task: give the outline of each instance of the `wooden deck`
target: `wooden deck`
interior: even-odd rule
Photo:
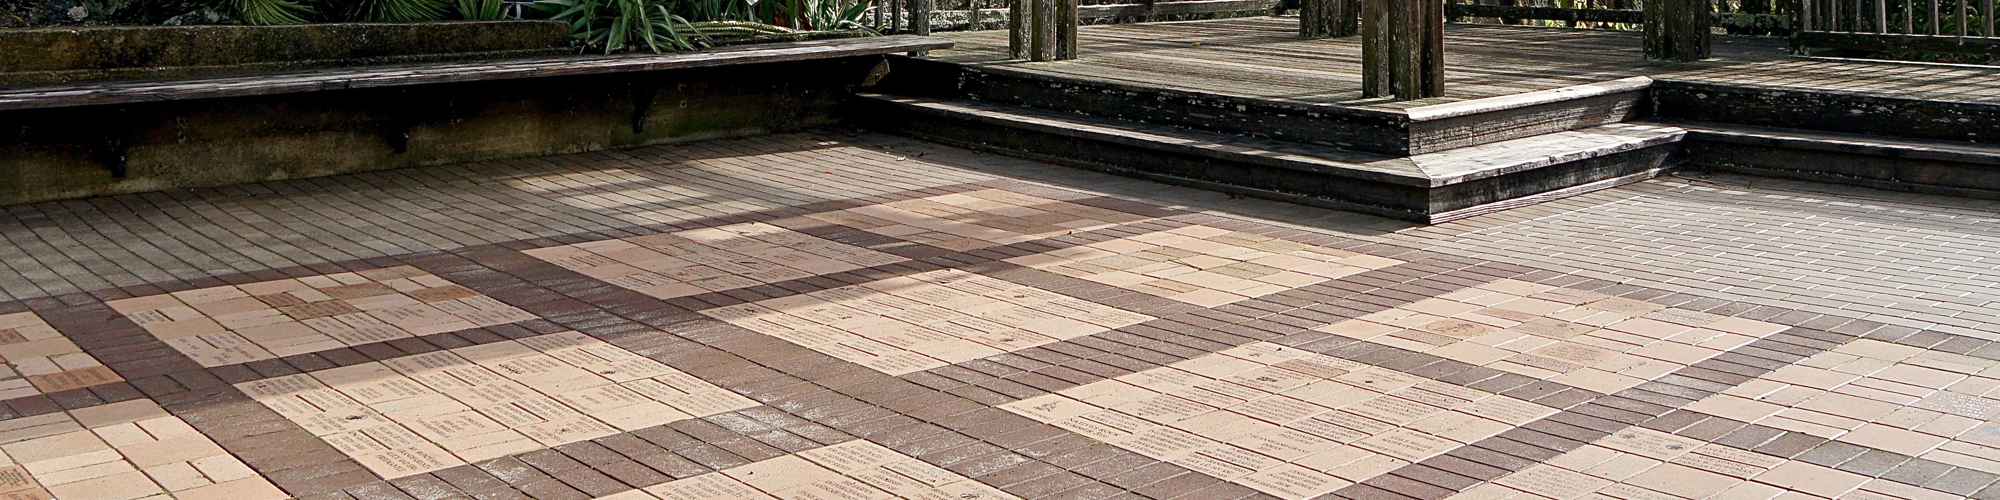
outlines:
[[[1484,25],[1447,25],[1446,95],[1439,98],[1393,103],[1360,101],[1360,43],[1358,37],[1306,41],[1296,37],[1296,17],[1263,17],[1205,21],[1088,26],[1080,32],[1080,58],[1073,61],[1038,63],[1006,60],[1006,31],[984,31],[941,34],[960,43],[953,49],[933,52],[931,57],[952,62],[1001,66],[1060,77],[1104,81],[1184,91],[1293,102],[1401,108],[1513,94],[1642,75],[1662,79],[1828,90],[1851,93],[1962,102],[2000,103],[2000,68],[1883,63],[1789,57],[1783,40],[1717,36],[1714,45],[1715,60],[1689,64],[1656,63],[1642,59],[1637,33]]]

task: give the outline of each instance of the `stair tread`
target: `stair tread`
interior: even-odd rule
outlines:
[[[2000,145],[1983,144],[1966,142],[1907,138],[1835,132],[1702,122],[1660,121],[1656,124],[1686,128],[1691,136],[1710,141],[1719,141],[1913,158],[2000,165]]]
[[[860,94],[859,98],[883,101],[936,113],[956,114],[993,123],[1141,146],[1160,148],[1341,176],[1427,187],[1437,187],[1678,141],[1685,132],[1677,127],[1653,124],[1620,123],[1534,136],[1405,157],[1400,157],[1282,141],[969,100]]]

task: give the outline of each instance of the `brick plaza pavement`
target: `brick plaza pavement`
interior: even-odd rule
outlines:
[[[886,136],[832,129],[809,133],[10,207],[0,226],[0,498],[41,499],[878,499],[1795,500],[2000,500],[2000,355],[1992,203],[1736,177],[1664,179],[1431,227],[1116,178]]]

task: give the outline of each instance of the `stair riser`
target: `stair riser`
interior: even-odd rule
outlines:
[[[1431,190],[1430,222],[1434,223],[1536,203],[1649,179],[1674,170],[1685,164],[1687,156],[1681,143],[1674,142],[1610,154],[1484,179],[1435,188]]]
[[[1706,140],[1691,133],[1686,142],[1691,160],[1689,169],[1814,181],[1900,191],[1993,199],[2000,199],[2000,166],[1933,159],[1903,157],[1888,155]]]
[[[1636,117],[1646,101],[1645,84],[1606,82],[1623,91],[1571,97],[1523,105],[1517,101],[1533,94],[1457,102],[1478,111],[1440,119],[1418,119],[1397,110],[1293,103],[1089,81],[1036,74],[996,67],[966,66],[935,60],[893,57],[891,73],[880,90],[894,94],[962,98],[1098,116],[1401,156],[1427,153],[1620,122]]]
[[[1671,143],[1436,188],[1381,182],[1221,159],[1062,134],[1041,132],[924,112],[913,112],[890,105],[862,103],[855,116],[870,117],[868,124],[886,130],[935,141],[1077,167],[1169,183],[1378,215],[1428,224],[1649,178],[1680,163],[1679,145]]]
[[[2000,129],[1992,125],[2000,123],[2000,105],[1895,99],[1846,94],[1736,87],[1662,80],[1653,83],[1651,116],[1658,118],[1862,134],[1918,139],[2000,144]]]
[[[1411,154],[1421,154],[1533,136],[1624,122],[1637,117],[1647,98],[1645,91],[1633,91],[1576,99],[1521,108],[1498,110],[1458,117],[1411,122]]]
[[[1345,114],[1301,109],[1270,102],[1144,90],[1124,89],[1021,77],[969,69],[963,72],[962,95],[984,101],[1027,106],[1036,108],[1236,134],[1379,153],[1402,155],[1410,150],[1409,126],[1405,117],[1391,113],[1365,113]]]

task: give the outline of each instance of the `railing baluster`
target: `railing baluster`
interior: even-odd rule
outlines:
[[[1941,0],[1928,0],[1930,5],[1931,12],[1930,21],[1931,19],[1930,35],[1937,35],[1941,34],[1941,27],[1942,23],[1940,6]]]
[[[1958,28],[1957,35],[1961,38],[1960,43],[1963,43],[1962,38],[1967,35],[1969,19],[1968,14],[1968,8],[1969,0],[1956,0],[1958,9],[1957,13],[1958,21]]]
[[[1904,3],[1904,27],[1903,34],[1916,34],[1914,22],[1915,13],[1914,8],[1916,0],[1902,0]]]
[[[1983,19],[1983,35],[1987,37],[1993,37],[2000,36],[1995,34],[1995,23],[1994,0],[1983,0],[1980,12]]]
[[[1884,34],[1888,33],[1888,13],[1887,4],[1888,0],[1874,0],[1876,7],[1876,20],[1875,27],[1877,33]]]
[[[1801,7],[1800,12],[1801,20],[1800,29],[1806,31],[1811,31],[1814,29],[1813,0],[1801,0],[1800,5]]]

